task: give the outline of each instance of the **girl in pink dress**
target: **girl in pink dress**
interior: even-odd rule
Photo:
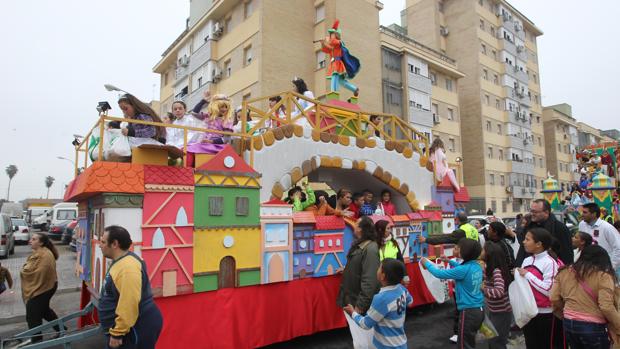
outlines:
[[[228,97],[221,95],[213,98],[208,107],[207,113],[204,118],[204,127],[209,130],[233,132],[233,115]],[[219,133],[207,131],[199,137],[197,142],[189,144],[187,148],[188,152],[188,163],[193,163],[193,154],[197,153],[208,154],[215,154],[222,150],[230,141],[230,136]]]
[[[449,167],[447,162],[447,158],[445,154],[445,146],[440,138],[435,138],[430,148],[429,152],[430,154],[429,158],[433,165],[435,177],[436,182],[442,182],[444,177],[447,176],[455,192],[460,192],[460,187],[453,171]]]

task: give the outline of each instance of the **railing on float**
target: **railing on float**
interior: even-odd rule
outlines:
[[[329,105],[319,101],[291,91],[286,91],[278,94],[243,101],[240,119],[241,125],[239,132],[231,132],[163,123],[121,118],[105,115],[100,115],[99,119],[84,137],[83,141],[75,148],[75,164],[74,173],[76,177],[79,173],[80,163],[80,152],[84,152],[83,164],[82,168],[87,168],[89,161],[89,144],[94,132],[98,132],[99,140],[97,147],[97,159],[103,159],[104,152],[103,147],[106,122],[115,121],[169,128],[182,129],[184,134],[183,155],[187,152],[188,131],[210,132],[232,137],[240,140],[244,149],[243,144],[254,137],[258,136],[272,124],[277,122],[280,126],[295,125],[304,118],[306,126],[317,132],[351,136],[364,139],[374,137],[377,131],[380,139],[402,144],[416,152],[421,156],[428,157],[429,141],[427,137],[403,120],[393,114],[373,113],[350,109],[341,106]],[[270,98],[280,96],[281,100],[271,108],[266,107]],[[369,121],[371,115],[380,116],[383,120],[381,124],[377,125]],[[250,166],[253,166],[254,156],[254,147],[250,147]],[[284,105],[284,113],[283,117],[278,116],[279,111]],[[310,104],[304,109],[301,104],[301,100]],[[252,122],[248,121],[244,115],[249,116]]]

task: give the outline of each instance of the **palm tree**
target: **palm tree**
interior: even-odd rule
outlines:
[[[18,170],[17,166],[13,165],[8,165],[5,170],[7,175],[9,176],[9,182],[7,192],[7,201],[9,201],[10,191],[11,183],[13,178],[16,174],[18,171]]]
[[[45,179],[45,184],[47,188],[47,193],[46,198],[49,198],[49,192],[50,188],[53,184],[55,180],[55,178],[50,176],[47,176]]]

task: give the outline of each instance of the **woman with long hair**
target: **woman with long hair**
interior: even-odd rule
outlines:
[[[380,220],[375,223],[376,236],[378,236],[376,240],[379,250],[380,262],[387,258],[396,259],[400,261],[404,264],[404,259],[397,242],[392,233],[392,224],[385,220]],[[405,275],[403,279],[404,284],[408,285],[410,281],[405,269]]]
[[[146,121],[163,123],[162,119],[157,114],[152,108],[134,96],[128,93],[126,93],[119,98],[118,103],[120,108],[124,114],[125,118],[130,119]],[[122,130],[123,135],[138,138],[151,138],[165,144],[166,136],[166,131],[165,127],[130,123]]]
[[[508,286],[512,280],[512,277],[506,256],[506,252],[498,242],[491,241],[487,241],[484,246],[482,256],[485,263],[485,279],[483,289],[489,317],[499,335],[489,340],[489,349],[501,349],[506,347],[512,319],[512,310],[508,295]]]
[[[610,335],[616,344],[620,334],[620,315],[614,302],[614,292],[617,282],[616,275],[609,256],[605,249],[597,245],[591,245],[583,248],[579,258],[573,265],[562,269],[558,274],[551,292],[551,299],[554,311],[558,317],[563,318],[563,327],[569,344],[572,349],[586,348],[590,349],[603,348],[610,348]]]
[[[47,235],[42,233],[34,233],[30,239],[29,243],[33,252],[27,259],[20,272],[22,292],[22,297],[26,306],[26,320],[30,329],[41,325],[44,318],[47,321],[52,321],[58,318],[56,314],[50,307],[50,301],[57,289],[57,282],[56,261],[58,258],[58,252]],[[31,340],[33,343],[42,341],[42,335],[35,335]],[[60,326],[54,326],[55,331],[60,331]]]
[[[369,308],[373,297],[379,290],[380,286],[376,274],[380,264],[378,248],[376,241],[377,238],[373,221],[368,216],[363,216],[357,220],[354,230],[355,239],[347,255],[347,262],[343,271],[343,275],[337,300],[337,304],[342,308],[349,304],[353,305],[357,314],[365,314]],[[353,346],[356,348],[368,348],[372,342],[373,334],[372,330],[364,330],[359,327],[349,315],[345,313],[345,318],[347,319],[353,340]]]

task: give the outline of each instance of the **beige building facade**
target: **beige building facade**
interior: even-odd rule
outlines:
[[[505,1],[485,0],[407,0],[405,9],[402,13],[402,23],[408,34],[423,44],[456,60],[459,68],[466,75],[457,83],[460,109],[460,133],[467,136],[462,138],[463,165],[465,181],[472,199],[469,206],[471,212],[484,212],[489,208],[499,215],[509,216],[528,210],[532,199],[540,197],[541,182],[547,175],[536,38],[543,33],[525,16]]]
[[[578,122],[572,115],[572,107],[568,104],[564,103],[543,108],[543,118],[545,142],[545,151],[547,155],[546,162],[547,170],[560,183],[560,187],[565,191],[569,191],[571,184],[579,179],[576,155],[578,148],[579,139],[578,134]]]

